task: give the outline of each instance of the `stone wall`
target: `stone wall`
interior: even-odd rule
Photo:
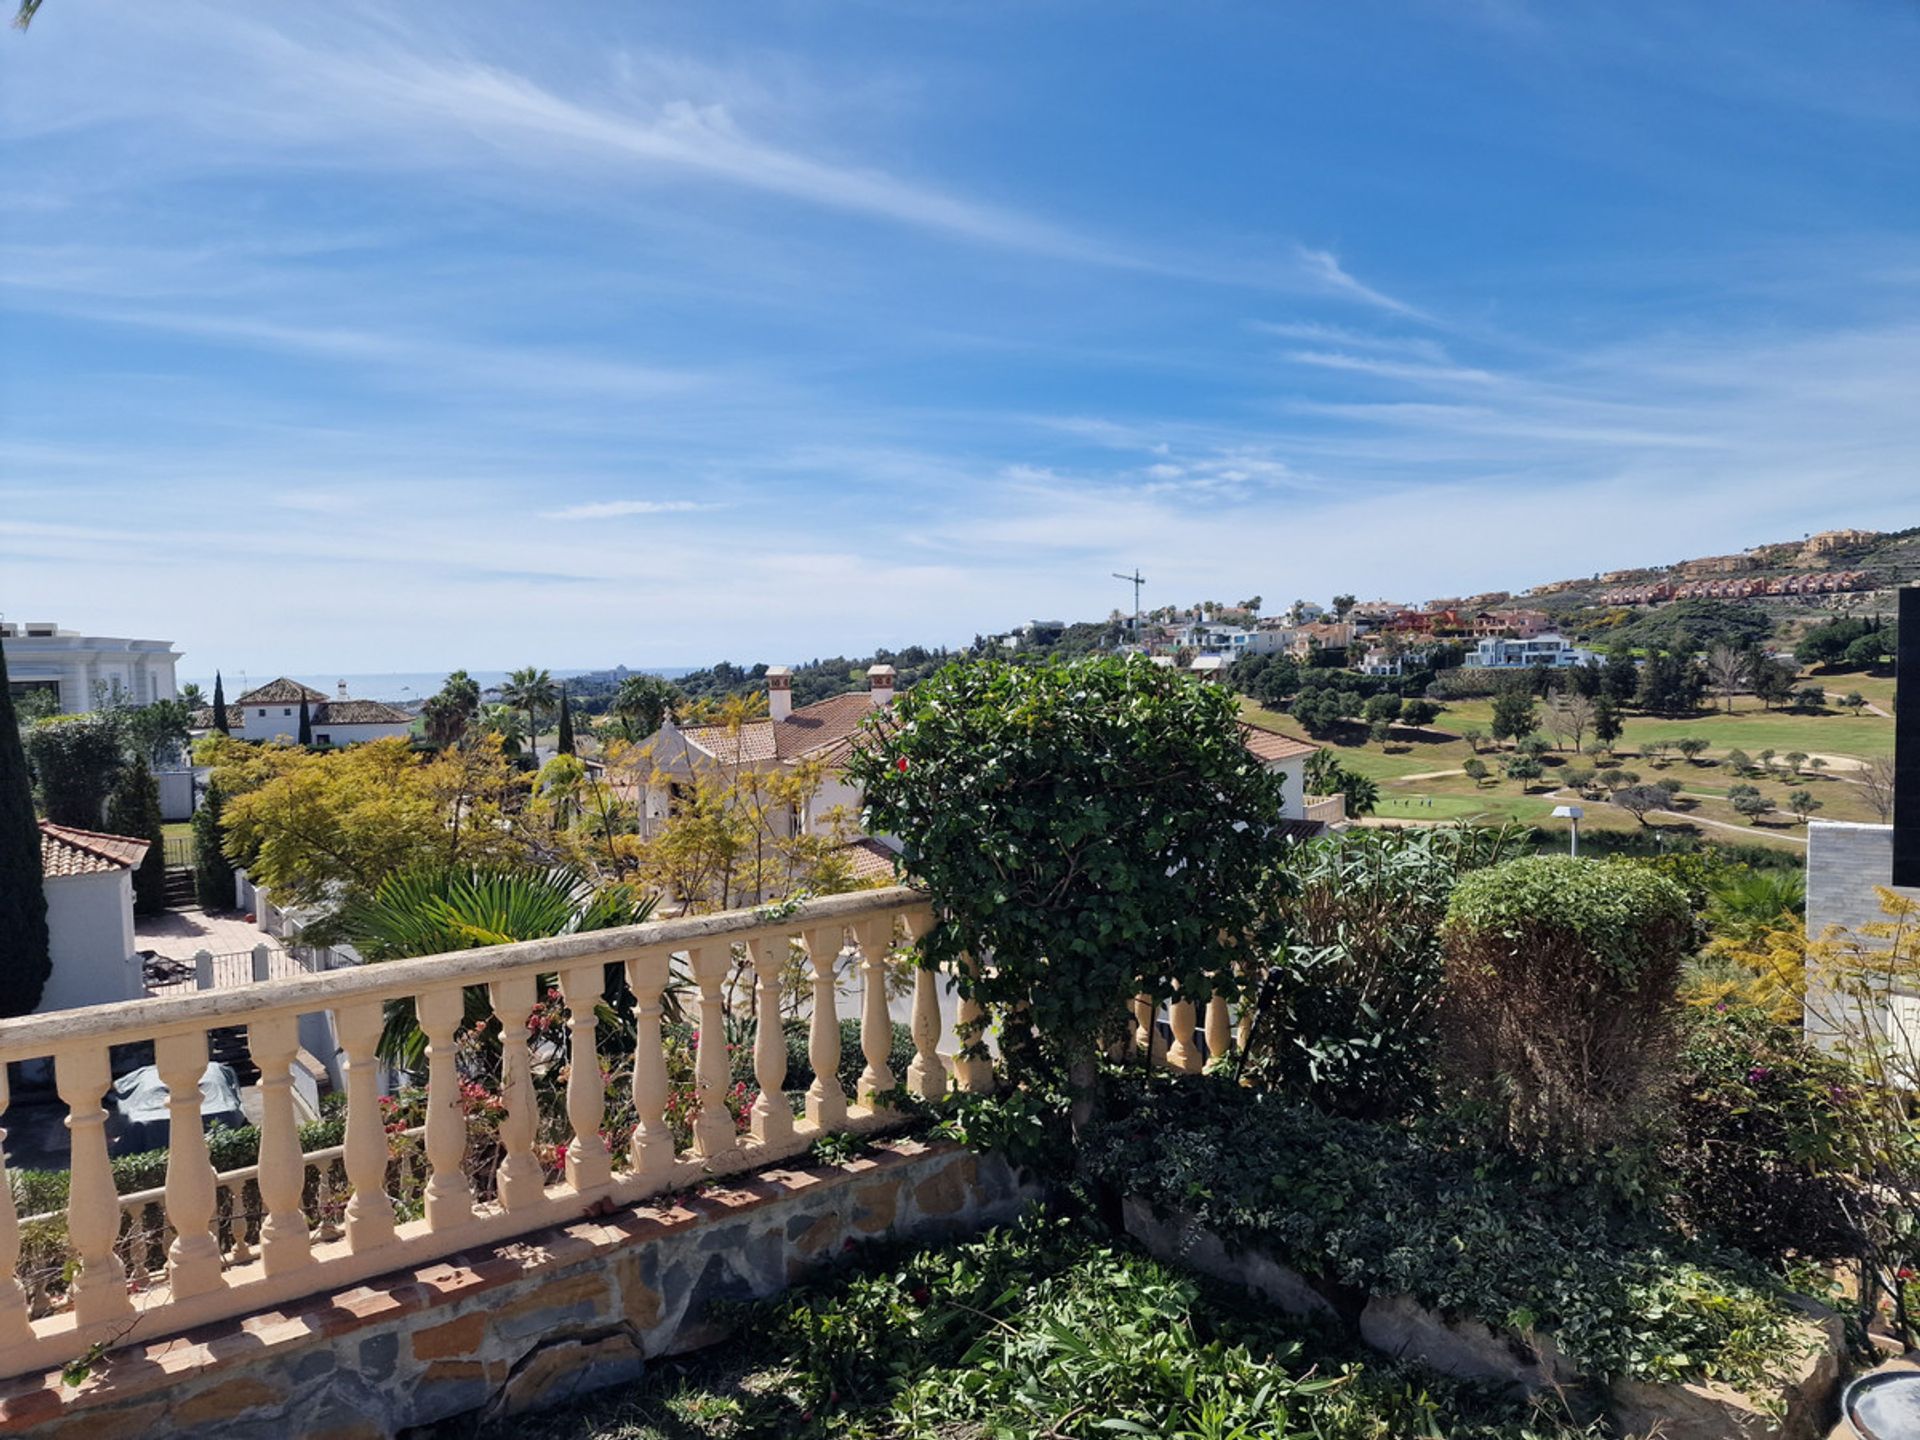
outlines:
[[[78,1440],[155,1440],[191,1436],[209,1440],[378,1440],[410,1427],[480,1410],[510,1412],[638,1377],[653,1358],[697,1348],[721,1336],[707,1316],[709,1302],[771,1296],[815,1268],[843,1259],[865,1242],[891,1237],[937,1238],[1013,1217],[1036,1197],[997,1156],[980,1156],[950,1144],[895,1141],[862,1158],[835,1166],[772,1170],[688,1197],[613,1211],[264,1313],[116,1352],[76,1389],[53,1374],[0,1383],[0,1433]]]

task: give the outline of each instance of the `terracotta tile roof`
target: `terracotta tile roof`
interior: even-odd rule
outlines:
[[[312,713],[312,724],[317,725],[387,724],[410,723],[413,717],[406,712],[374,700],[337,699],[323,702]]]
[[[146,840],[78,829],[40,821],[42,872],[48,878],[83,875],[133,868],[140,864],[150,847]]]
[[[1312,754],[1320,749],[1318,745],[1243,723],[1242,728],[1243,742],[1251,753],[1264,762],[1270,762]]]
[[[849,861],[855,878],[864,881],[897,882],[895,862],[898,852],[881,840],[870,837],[864,837],[842,846],[840,851]]]
[[[240,695],[229,706],[272,704],[298,704],[302,698],[314,703],[325,702],[330,698],[322,692],[285,677],[281,677]]]
[[[849,740],[875,708],[868,692],[852,692],[796,709],[780,723],[766,718],[747,723],[734,732],[723,726],[690,727],[681,732],[688,741],[726,763],[754,763],[772,760],[788,761],[822,752]]]

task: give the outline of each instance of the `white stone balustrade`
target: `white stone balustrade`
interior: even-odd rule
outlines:
[[[71,1137],[65,1296],[47,1296],[44,1279],[17,1281],[22,1229],[10,1205],[0,1217],[0,1378],[65,1364],[95,1343],[128,1344],[263,1309],[579,1217],[591,1204],[624,1203],[799,1154],[823,1133],[886,1123],[876,1099],[893,1088],[886,969],[899,936],[924,934],[932,919],[924,897],[902,888],[815,899],[780,918],[743,911],[300,976],[237,989],[168,995],[122,1004],[0,1021],[0,1123],[5,1122],[7,1064],[50,1059]],[[171,1101],[172,1136],[164,1190],[121,1197],[113,1187],[102,1108],[114,1047],[150,1042]],[[260,1078],[263,1125],[256,1167],[216,1176],[199,1123],[198,1083],[213,1029],[244,1028]],[[346,1137],[338,1149],[302,1155],[290,1081],[301,1014],[332,1011],[345,1062]],[[500,1157],[489,1198],[477,1198],[470,1174],[457,1038],[478,1012],[500,1021]],[[427,1043],[424,1166],[411,1139],[388,1136],[378,1093],[376,1049],[387,1005],[411,1000]],[[673,956],[687,956],[698,995],[697,1111],[690,1148],[676,1154],[661,1024]],[[610,966],[622,966],[634,999],[633,1138],[612,1155],[604,1136],[606,1089],[596,1012]],[[726,1105],[730,1073],[719,989],[739,948],[751,967],[760,1017],[752,1065],[763,1094],[739,1135]],[[924,1096],[992,1088],[990,1065],[942,1057],[936,974],[916,974],[908,1088]],[[778,1099],[787,1074],[779,978],[797,944],[812,968],[810,1060],[815,1076],[800,1120]],[[559,1058],[564,1045],[566,1142],[562,1178],[549,1185],[537,1154],[532,1066]],[[839,958],[851,936],[858,939],[864,1069],[855,1106],[840,1089]],[[530,1054],[527,1021],[547,977],[556,977],[569,1014],[564,1037],[546,1031]],[[388,1188],[398,1172],[401,1192],[425,1197],[421,1218],[400,1220]],[[980,1020],[978,1006],[961,1005],[963,1024]]]

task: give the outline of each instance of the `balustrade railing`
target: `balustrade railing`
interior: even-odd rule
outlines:
[[[814,900],[783,916],[737,912],[308,975],[263,984],[0,1021],[0,1120],[5,1120],[7,1064],[50,1060],[72,1144],[59,1285],[46,1283],[44,1264],[21,1281],[22,1225],[12,1204],[0,1205],[0,1377],[68,1362],[96,1343],[119,1344],[243,1314],[580,1216],[603,1202],[619,1204],[799,1154],[822,1134],[886,1124],[883,1096],[894,1087],[886,990],[890,956],[932,922],[924,896],[894,888]],[[786,1047],[778,1025],[757,1026],[752,1068],[760,1092],[739,1134],[725,1105],[730,1081],[721,987],[738,951],[751,967],[761,1015],[778,1014],[782,971],[797,950],[811,975],[810,1085],[800,1118],[785,1097]],[[133,1196],[115,1193],[103,1108],[114,1047],[147,1043],[173,1099],[165,1187]],[[216,1175],[200,1124],[198,1084],[212,1031],[242,1027],[261,1078],[259,1159],[246,1170]],[[344,1143],[303,1156],[290,1081],[300,1015],[332,1011],[346,1075]],[[913,984],[914,1057],[901,1081],[919,1097],[992,1087],[990,1063],[962,1053],[961,1036],[942,1057],[938,975],[919,970]],[[393,1124],[377,1090],[377,1050],[390,1007],[410,1002],[424,1037],[424,1125],[406,1131]],[[693,977],[699,1021],[694,1063],[697,1103],[684,1149],[671,1122],[663,1003],[676,956]],[[474,1025],[497,1021],[500,1120],[477,1188],[458,1047]],[[631,1010],[630,1126],[610,1149],[600,1012],[612,974]],[[860,1049],[865,1063],[851,1101],[839,1083],[841,956],[849,952],[862,989]],[[564,1145],[558,1164],[542,1162],[534,1068],[565,1058]],[[566,1013],[564,1034],[530,1037],[529,1020],[551,979]],[[29,1219],[29,1248],[44,1247],[54,1216]],[[961,1003],[960,1029],[978,1025],[978,1006]]]

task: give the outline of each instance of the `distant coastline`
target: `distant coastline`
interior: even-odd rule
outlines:
[[[332,696],[343,681],[351,698],[377,700],[399,704],[423,699],[440,690],[449,671],[432,672],[320,673],[294,673],[289,677]],[[266,683],[277,675],[269,673],[233,672],[222,674],[227,698],[232,700],[250,686]],[[471,670],[467,673],[484,689],[500,686],[508,679],[508,670]],[[690,672],[688,667],[628,667],[630,672],[659,674],[671,679]],[[613,667],[597,669],[556,670],[551,672],[557,682],[581,676],[607,674]],[[210,697],[215,679],[210,676],[180,676],[180,684],[195,683]]]

